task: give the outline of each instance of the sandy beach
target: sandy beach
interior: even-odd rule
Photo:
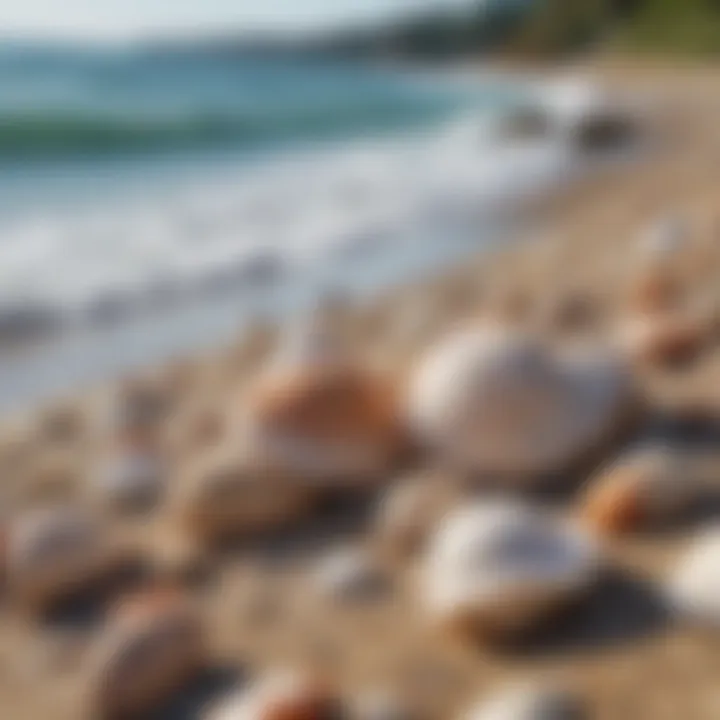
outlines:
[[[401,694],[423,719],[453,720],[477,700],[511,682],[551,675],[567,682],[586,700],[590,717],[602,720],[713,720],[720,717],[720,701],[715,674],[720,658],[720,636],[668,620],[655,590],[690,541],[698,520],[657,532],[635,533],[606,542],[613,576],[581,606],[517,648],[500,650],[429,629],[417,607],[418,558],[403,562],[380,551],[392,579],[392,590],[380,599],[351,608],[333,606],[313,595],[313,569],[329,550],[353,542],[375,547],[373,518],[383,500],[377,490],[342,497],[296,525],[248,539],[230,550],[199,552],[177,528],[163,506],[137,519],[97,509],[108,529],[139,550],[150,569],[124,587],[167,582],[182,585],[201,605],[214,670],[149,717],[201,720],[221,695],[266,668],[293,666],[312,669],[337,683],[346,697],[377,688]],[[505,248],[485,252],[438,276],[408,283],[359,308],[332,306],[353,347],[402,383],[419,354],[458,324],[487,316],[558,340],[571,333],[567,326],[582,325],[582,335],[607,340],[628,313],[639,238],[650,223],[669,213],[681,213],[690,229],[675,268],[682,284],[678,312],[704,317],[702,350],[677,368],[638,367],[637,376],[648,406],[647,419],[599,462],[618,457],[626,446],[643,439],[688,451],[720,491],[720,109],[719,68],[667,67],[611,59],[576,69],[613,89],[653,98],[653,147],[633,162],[610,165],[542,203],[530,233]],[[42,624],[8,599],[0,613],[0,716],[13,720],[80,720],[87,717],[87,652],[118,592]],[[6,419],[0,439],[3,520],[7,522],[31,508],[60,501],[86,503],[85,482],[112,443],[96,417],[109,389],[105,387]],[[148,372],[171,384],[180,408],[206,407],[230,419],[238,414],[275,342],[278,328],[257,327],[231,346]],[[179,484],[196,438],[192,433],[170,443],[168,483]],[[59,449],[42,435],[56,415],[79,427]],[[575,491],[550,498],[549,503],[572,516],[592,467],[574,481]],[[413,460],[382,481],[381,491],[415,468]]]

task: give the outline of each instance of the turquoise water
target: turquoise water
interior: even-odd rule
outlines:
[[[532,95],[527,85],[492,76],[465,78],[298,57],[149,49],[95,50],[0,48],[0,351],[0,397],[0,408],[28,402],[206,345],[225,342],[256,314],[285,316],[303,310],[328,286],[361,296],[442,265],[502,238],[521,198],[566,177],[572,164],[565,147],[553,142],[517,145],[499,140],[493,129],[503,114]]]
[[[295,141],[353,135],[427,123],[445,116],[464,99],[458,91],[409,79],[377,68],[299,57],[272,57],[246,54],[126,50],[109,52],[63,50],[0,52],[0,158],[17,160],[179,152],[185,150],[250,149]]]

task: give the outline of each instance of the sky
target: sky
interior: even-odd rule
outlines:
[[[466,6],[473,0],[0,0],[0,36],[105,39],[231,31],[251,32],[259,30],[294,31],[302,32],[351,23],[366,22],[385,15],[431,6]]]

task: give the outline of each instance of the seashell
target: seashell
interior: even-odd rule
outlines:
[[[442,625],[461,628],[500,638],[529,629],[550,614],[578,597],[592,585],[599,573],[599,557],[594,541],[581,529],[521,504],[495,501],[471,505],[455,512],[444,521],[430,547],[423,574],[424,603],[431,616]]]
[[[720,526],[714,525],[702,532],[694,541],[686,552],[682,555],[667,584],[667,594],[671,607],[686,618],[714,627],[720,627]]]
[[[375,520],[375,532],[382,545],[401,554],[411,553],[423,546],[434,526],[455,503],[457,494],[450,479],[441,475],[429,474],[409,477],[390,487],[382,496]]]
[[[118,568],[124,557],[103,532],[100,522],[80,508],[70,507],[57,507],[30,512],[11,523],[7,531],[5,548],[7,581],[11,593],[17,601],[34,610],[41,611],[68,594],[100,581]]]
[[[711,330],[704,322],[696,318],[674,314],[646,315],[631,319],[621,326],[619,336],[620,347],[636,362],[657,366],[667,366],[695,359],[702,350],[709,338]]]
[[[581,505],[581,516],[593,527],[607,533],[621,533],[634,531],[648,525],[665,521],[677,516],[684,511],[698,498],[699,490],[697,479],[688,474],[688,468],[679,457],[659,449],[651,448],[638,451],[617,461],[591,481]]]
[[[130,449],[118,449],[105,459],[104,464],[98,468],[95,480],[95,489],[106,504],[120,509],[144,506],[154,503],[160,495],[167,473],[164,461],[160,454],[151,450]]]
[[[493,698],[482,702],[464,716],[464,720],[583,720],[588,717],[587,709],[581,699],[565,689],[538,685],[524,685],[505,690]]]
[[[407,409],[410,423],[419,440],[439,453],[456,467],[477,473],[535,479],[561,470],[596,450],[623,426],[635,399],[631,378],[619,358],[609,353],[551,353],[529,335],[493,325],[468,328],[453,334],[423,358],[411,378]]]
[[[362,601],[375,598],[389,588],[389,578],[383,568],[370,552],[362,548],[349,547],[333,552],[322,560],[314,576],[315,586],[321,595],[339,603]]]
[[[207,662],[203,626],[198,610],[189,599],[180,594],[169,591],[145,594],[131,599],[119,605],[90,654],[90,699],[94,712],[93,717],[109,718],[134,716],[155,709],[203,669]]]
[[[329,481],[350,480],[372,476],[388,468],[402,446],[395,390],[389,381],[367,370],[344,356],[344,350],[335,348],[335,339],[322,333],[304,338],[305,347],[295,349],[293,359],[280,360],[260,382],[250,399],[248,409],[250,430],[254,447],[275,465],[296,476],[323,484]]]
[[[339,697],[329,688],[314,679],[290,673],[281,673],[265,678],[228,698],[210,713],[208,720],[330,720],[341,716],[340,709],[341,703]]]
[[[308,504],[307,491],[296,483],[291,482],[283,475],[258,460],[255,456],[235,447],[221,446],[203,454],[190,465],[176,490],[174,507],[184,527],[198,540],[212,542],[231,536],[271,529],[295,519],[304,513]]]

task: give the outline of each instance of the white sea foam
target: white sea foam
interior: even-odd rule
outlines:
[[[443,128],[435,134],[375,143],[365,142],[312,155],[304,153],[259,167],[244,168],[199,180],[177,189],[170,197],[96,204],[73,212],[51,212],[14,217],[12,226],[3,228],[0,249],[0,282],[6,302],[20,298],[40,302],[72,312],[107,294],[140,298],[159,278],[187,289],[223,273],[231,285],[233,267],[242,279],[242,267],[261,252],[293,266],[322,262],[325,256],[349,248],[360,251],[366,242],[375,253],[388,244],[408,242],[434,229],[439,233],[485,213],[490,214],[523,194],[563,178],[571,168],[567,148],[555,141],[519,144],[491,143],[487,121],[469,117]]]

